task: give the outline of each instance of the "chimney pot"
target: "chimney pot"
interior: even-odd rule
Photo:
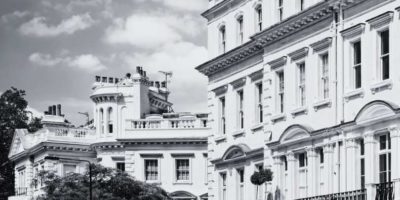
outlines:
[[[102,81],[103,83],[107,83],[107,77],[102,77]]]
[[[52,115],[57,115],[56,108],[57,110],[56,105],[53,105],[52,108],[53,112],[52,110]]]
[[[116,84],[120,81],[119,80],[118,78],[115,78],[115,82]]]
[[[95,80],[96,82],[100,82],[101,81],[101,77],[99,76],[95,76]]]
[[[159,81],[155,81],[155,86],[158,88],[160,88],[160,82]]]
[[[129,73],[127,73],[126,76],[128,79],[131,78],[131,74]]]
[[[137,66],[136,68],[136,72],[139,73],[140,71],[140,66]]]
[[[153,87],[154,87],[154,81],[150,81],[150,86]]]
[[[53,112],[52,107],[53,106],[49,106],[48,109],[48,115],[52,115]]]
[[[166,82],[164,81],[162,82],[161,83],[161,87],[165,88],[166,86]]]
[[[59,116],[63,115],[61,113],[61,104],[58,104],[57,107],[57,115]]]

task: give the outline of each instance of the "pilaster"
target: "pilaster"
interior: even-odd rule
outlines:
[[[326,178],[325,180],[326,190],[325,188],[327,194],[332,193],[333,193],[333,189],[334,183],[333,185],[334,177],[334,170],[333,166],[334,160],[334,151],[333,144],[326,144],[323,148],[325,163],[325,172],[324,174]]]
[[[375,148],[377,142],[374,138],[374,132],[370,131],[364,134],[365,161],[365,164],[366,162],[365,169],[365,175],[366,173],[365,181],[365,185],[367,192],[367,200],[371,200],[375,199],[376,191],[375,186],[376,178],[377,180],[376,173],[377,169],[376,167],[377,165],[375,161],[376,161]]]
[[[289,152],[286,156],[288,164],[288,178],[289,182],[287,183],[288,185],[288,190],[287,199],[295,199],[296,197],[296,160],[295,156],[293,152]]]
[[[309,197],[318,195],[317,194],[316,189],[317,191],[317,186],[318,182],[316,178],[317,177],[316,172],[317,174],[317,156],[316,149],[313,147],[311,147],[306,149],[307,153],[308,164],[307,181],[308,185],[306,186],[308,187],[307,192],[307,196]]]
[[[390,133],[391,145],[391,152],[392,150],[391,157],[391,165],[392,173],[391,171],[392,180],[394,184],[394,192],[395,200],[400,200],[400,171],[398,170],[400,166],[400,157],[399,159],[400,153],[400,131],[398,127],[397,126],[393,126],[389,128]]]
[[[346,190],[348,191],[352,191],[358,189],[357,186],[357,178],[359,173],[357,169],[356,170],[357,162],[357,146],[356,139],[352,138],[346,140],[346,167],[345,165],[346,173]]]
[[[272,186],[272,190],[278,189],[278,192],[279,190],[282,194],[284,191],[283,182],[284,177],[284,173],[282,169],[282,162],[280,157],[277,156],[273,158],[274,163],[273,168],[273,173],[275,174],[272,181],[273,185]],[[280,194],[281,197],[283,195],[281,194]]]
[[[25,187],[27,187],[27,195],[28,197],[32,197],[33,195],[34,189],[31,185],[33,178],[33,158],[29,158],[27,162],[26,163],[25,174],[26,172],[26,183]]]
[[[125,171],[130,175],[134,177],[135,177],[135,152],[133,151],[125,151]]]

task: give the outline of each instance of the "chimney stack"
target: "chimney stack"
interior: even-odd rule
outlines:
[[[155,87],[160,88],[160,82],[159,81],[155,81]]]
[[[107,77],[102,77],[102,81],[103,83],[107,83]]]
[[[127,79],[131,78],[131,74],[129,73],[127,73],[126,76],[126,78],[129,78]]]
[[[100,82],[101,80],[100,76],[95,76],[95,80],[96,82]]]
[[[154,87],[154,81],[150,81],[150,86],[153,87]]]
[[[52,112],[53,114],[52,110],[52,106],[49,106],[48,109],[48,115],[53,115]]]
[[[61,113],[61,104],[58,104],[57,107],[57,115],[59,116],[63,115]]]
[[[140,74],[140,66],[137,66],[136,69],[136,73]]]
[[[146,77],[146,71],[143,71],[143,76]]]
[[[116,85],[119,81],[119,79],[117,78],[115,78],[115,83]]]
[[[52,108],[52,115],[57,115],[56,109],[56,105],[53,105]]]
[[[161,86],[162,88],[166,88],[166,82],[164,80],[162,83],[161,81]]]

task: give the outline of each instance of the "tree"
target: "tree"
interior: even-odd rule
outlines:
[[[93,199],[124,200],[170,200],[170,198],[166,192],[158,186],[141,182],[136,180],[125,172],[105,167],[98,165],[92,164],[92,179]],[[45,185],[43,189],[45,194],[39,197],[38,200],[62,200],[66,199],[71,200],[76,200],[87,199],[89,192],[89,172],[88,171],[84,174],[70,173],[61,178],[52,171],[41,171],[34,179],[32,184],[39,184],[41,181]]]
[[[256,185],[256,190],[257,198],[258,200],[259,186],[265,183],[266,182],[272,181],[273,176],[273,172],[269,169],[263,169],[259,171],[255,171],[250,178],[252,184]]]
[[[3,93],[0,97],[0,186],[0,199],[9,196],[13,194],[14,188],[14,181],[13,168],[12,164],[8,159],[8,155],[10,148],[13,136],[15,129],[26,128],[33,131],[42,126],[40,119],[35,119],[30,123],[28,124],[28,118],[26,109],[29,103],[24,99],[25,91],[13,87]]]

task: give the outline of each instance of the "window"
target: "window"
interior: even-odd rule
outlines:
[[[279,71],[278,73],[277,71],[278,87],[278,109],[277,109],[279,113],[283,113],[284,111],[284,73],[283,71]]]
[[[389,79],[389,66],[390,68],[389,59],[389,30],[385,30],[385,31],[380,32],[380,53],[381,79],[384,80]]]
[[[304,0],[298,0],[299,2],[299,10],[302,11],[303,11],[305,7],[304,6]]]
[[[284,9],[283,4],[283,0],[278,0],[278,20],[281,21],[283,20],[283,14],[284,10],[282,9]]]
[[[362,83],[361,68],[361,41],[358,41],[353,43],[353,70],[354,82],[353,82],[355,90],[356,89],[361,88]]]
[[[263,121],[263,106],[262,102],[263,90],[262,83],[260,83],[256,85],[256,100],[257,98],[256,106],[257,104],[256,111],[256,118],[258,123],[262,123]]]
[[[307,162],[307,154],[305,153],[301,153],[299,154],[298,155],[298,162],[299,164],[297,182],[298,180],[298,188],[299,194],[298,192],[298,197],[305,197],[307,194],[307,186],[308,182],[307,167],[308,163]]]
[[[226,177],[226,173],[220,173],[220,177],[221,193],[220,192],[221,198],[223,200],[227,200],[226,192],[227,190]]]
[[[119,170],[124,172],[125,170],[125,163],[123,162],[120,162],[116,163],[116,168]]]
[[[243,129],[244,127],[244,119],[243,102],[244,101],[243,98],[244,98],[243,95],[243,90],[241,90],[237,92],[238,106],[238,128]]]
[[[390,133],[385,133],[387,134],[380,135],[379,138],[379,179],[381,183],[388,182],[392,181],[391,180],[391,154],[390,150],[391,148]]]
[[[113,109],[110,107],[108,110],[108,122],[107,120],[108,126],[108,133],[113,133],[113,120],[112,122],[113,116]]]
[[[104,132],[104,112],[102,108],[100,110],[99,123],[100,121],[100,133],[103,134]]]
[[[220,53],[225,53],[226,51],[226,31],[225,26],[221,26],[219,30],[219,34],[220,46],[219,44]]]
[[[237,19],[237,38],[238,44],[242,44],[244,39],[243,26],[243,16],[239,16]]]
[[[63,176],[65,176],[71,173],[76,173],[76,165],[70,164],[64,164],[63,167]]]
[[[299,165],[300,168],[308,166],[307,165],[307,158],[306,153],[301,153],[298,155]]]
[[[179,181],[189,181],[190,179],[190,163],[189,159],[176,159],[176,180]]]
[[[220,108],[220,131],[222,134],[226,134],[226,126],[225,109],[226,109],[225,106],[225,97],[221,97],[219,100]]]
[[[158,174],[159,176],[158,169],[158,160],[156,159],[148,159],[146,160],[145,161],[145,180],[148,181],[157,181],[158,179]]]
[[[255,9],[256,15],[256,32],[258,32],[262,30],[262,5],[258,5]]]
[[[21,188],[26,187],[25,172],[25,170],[22,170],[18,171],[18,184],[19,188]]]
[[[323,164],[324,162],[324,157],[323,148],[319,148],[318,151],[319,158],[320,162],[320,164]]]
[[[298,80],[298,95],[299,105],[301,106],[305,106],[306,102],[305,85],[305,63],[302,63],[298,64],[298,75],[299,73]]]
[[[237,169],[238,181],[237,179],[238,183],[238,194],[239,200],[244,200],[244,169]]]
[[[364,140],[362,139],[359,140],[360,152],[360,178],[361,188],[364,189],[365,187],[365,157]]]
[[[287,171],[288,170],[288,166],[287,157],[286,156],[282,156],[282,159],[281,157],[283,164],[284,162],[284,170]]]
[[[328,54],[324,54],[320,56],[320,89],[323,99],[325,99],[329,98],[329,56]]]

